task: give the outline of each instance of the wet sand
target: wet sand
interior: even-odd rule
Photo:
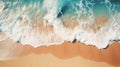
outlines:
[[[83,65],[83,67],[97,67],[102,65],[102,67],[107,67],[118,66],[116,67],[120,66],[120,43],[118,42],[116,42],[112,44],[107,48],[102,50],[100,50],[93,46],[88,46],[81,43],[80,42],[72,43],[65,42],[61,45],[47,46],[49,47],[43,46],[38,48],[34,48],[30,46],[24,46],[19,43],[15,43],[10,40],[6,40],[0,43],[0,48],[3,48],[1,49],[0,50],[0,57],[1,61],[0,62],[0,66],[5,67],[7,67],[11,65],[13,67],[15,67],[17,63],[17,65],[20,65],[22,67],[27,67],[27,66],[22,66],[23,65],[25,64],[29,67],[39,67],[39,65],[47,65],[51,64],[55,66],[59,67],[59,65],[64,65],[61,67],[67,66],[72,67],[77,64],[78,66]],[[44,67],[46,66],[42,66],[40,67]],[[47,60],[46,58],[47,56]],[[15,66],[13,65],[15,64]],[[37,64],[34,64],[35,63]]]

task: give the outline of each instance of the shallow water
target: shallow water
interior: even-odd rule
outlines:
[[[30,45],[34,47],[38,47],[44,45],[49,46],[55,44],[60,44],[64,42],[64,41],[68,41],[73,42],[74,40],[79,41],[86,44],[87,45],[93,45],[97,47],[99,49],[105,48],[106,47],[114,41],[120,39],[120,14],[120,0],[48,0],[8,0],[10,1],[5,0],[1,0],[0,3],[0,27],[1,37],[0,35],[1,41],[9,38],[19,43],[20,42],[25,45]]]

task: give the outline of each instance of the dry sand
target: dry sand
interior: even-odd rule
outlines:
[[[22,57],[23,58],[13,59],[15,60],[4,61],[0,62],[0,67],[114,67],[106,63],[102,62],[98,62],[92,61],[85,59],[81,58],[80,56],[71,58],[69,59],[64,60],[56,57],[50,54],[43,54],[39,55],[31,54],[30,55]]]

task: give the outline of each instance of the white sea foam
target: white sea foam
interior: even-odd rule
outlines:
[[[5,39],[9,38],[15,41],[16,42],[20,42],[25,45],[30,45],[34,47],[44,46],[57,45],[62,43],[65,41],[69,41],[71,42],[75,40],[76,38],[76,40],[86,44],[87,45],[93,45],[100,49],[107,47],[108,45],[112,43],[113,40],[119,40],[120,38],[120,12],[116,12],[116,10],[113,14],[111,11],[113,10],[110,10],[111,6],[109,8],[107,4],[107,6],[109,10],[109,14],[110,12],[111,14],[107,22],[101,29],[96,32],[93,32],[91,28],[89,26],[95,25],[93,24],[97,23],[95,22],[95,18],[92,7],[91,8],[88,6],[93,6],[95,4],[87,2],[84,4],[82,4],[82,0],[78,3],[76,3],[77,7],[75,9],[78,21],[78,25],[74,28],[69,28],[65,27],[63,23],[61,18],[57,18],[58,13],[59,13],[62,6],[59,5],[63,2],[60,2],[59,4],[59,0],[53,0],[49,2],[46,0],[45,0],[41,9],[38,9],[39,7],[39,5],[38,4],[30,5],[27,6],[23,5],[21,9],[19,7],[15,7],[17,11],[13,11],[12,9],[8,10],[3,10],[3,6],[5,5],[1,2],[3,5],[0,5],[0,6],[2,9],[0,11],[0,28],[1,32],[5,34],[3,35],[2,33],[1,37],[1,40],[5,40]],[[53,32],[47,31],[47,33],[43,31],[45,29],[39,29],[39,25],[40,23],[44,23],[40,25],[45,25],[42,27],[47,27],[47,25],[49,25],[53,26]],[[40,12],[41,14],[41,10],[46,10],[46,12],[43,16],[39,15]],[[84,26],[88,26],[88,28],[90,28],[89,30],[85,30],[84,27]],[[82,16],[85,15],[84,17],[87,17],[85,20]],[[40,19],[44,20],[44,22],[39,21]],[[108,2],[106,3],[110,5],[110,3]],[[36,10],[36,11],[35,12],[32,10]],[[85,9],[88,8],[88,10]],[[33,27],[36,26],[35,28]],[[71,22],[70,20],[69,22]],[[2,36],[6,36],[4,37]],[[31,9],[32,8],[34,9]]]

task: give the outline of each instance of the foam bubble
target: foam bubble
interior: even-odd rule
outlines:
[[[31,1],[27,2],[23,0],[19,2],[17,1],[7,1],[9,2],[0,1],[0,8],[1,6],[0,13],[0,32],[5,34],[0,34],[1,38],[1,40],[5,40],[5,39],[9,38],[19,43],[19,42],[25,45],[30,45],[34,47],[45,46],[55,45],[63,43],[64,41],[68,41],[72,42],[75,40],[79,41],[86,44],[87,45],[93,45],[100,49],[107,47],[110,44],[115,40],[119,40],[120,38],[120,14],[119,9],[115,7],[115,5],[119,6],[119,4],[113,4],[108,0],[103,0],[100,2],[99,3],[93,0],[86,0],[88,1],[80,0],[81,1],[77,0],[76,1],[70,0],[63,1],[57,0],[52,0],[49,2],[46,0],[42,1],[44,2],[38,1]],[[67,24],[70,25],[70,23],[77,23],[77,25],[73,28],[69,28],[65,26],[65,23],[69,23]],[[101,17],[106,18],[107,18],[107,21],[103,22],[101,18],[98,22],[96,19],[102,14],[103,16]],[[99,27],[101,28],[99,29],[94,32],[94,29],[96,29]],[[62,8],[64,7],[68,8],[65,10]],[[105,23],[102,25],[100,25],[100,23]],[[100,11],[99,12],[97,8],[99,8]],[[65,20],[68,19],[68,21],[62,21]],[[74,20],[76,20],[75,22],[71,22]],[[100,5],[105,5],[101,7],[100,6]],[[58,15],[62,15],[60,16],[58,18]],[[72,18],[75,17],[75,19]],[[107,10],[102,10],[105,9]]]

